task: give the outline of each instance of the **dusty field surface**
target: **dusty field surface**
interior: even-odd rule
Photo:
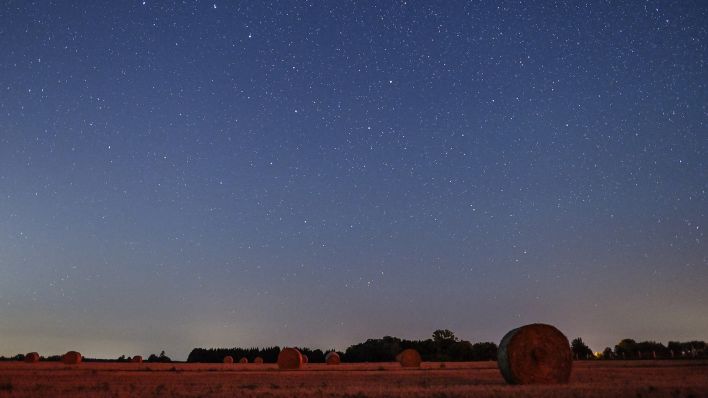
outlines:
[[[372,364],[344,364],[333,366],[318,364],[308,364],[301,370],[280,372],[274,364],[120,364],[84,363],[77,365],[65,365],[58,363],[27,364],[19,362],[0,362],[0,397],[220,397],[346,397],[353,398],[376,397],[585,397],[708,397],[708,361],[597,361],[599,362],[575,362],[570,384],[564,385],[538,386],[510,386],[505,384],[494,362],[446,363],[443,369],[439,363],[424,363],[421,369],[403,369],[396,363]]]

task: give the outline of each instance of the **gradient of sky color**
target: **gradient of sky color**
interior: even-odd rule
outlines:
[[[165,352],[180,360],[194,347],[293,345],[341,349],[370,337],[427,338],[436,328],[449,328],[468,341],[498,341],[509,329],[534,321],[555,324],[571,338],[581,336],[596,352],[627,337],[643,340],[708,340],[708,248],[704,231],[708,225],[708,3],[703,1],[569,2],[389,1],[384,2],[91,1],[10,1],[0,7],[0,356],[38,350],[43,356],[75,349],[94,357]]]

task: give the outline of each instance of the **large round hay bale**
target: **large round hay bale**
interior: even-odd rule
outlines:
[[[254,359],[253,363],[257,364],[261,364],[265,362],[264,361],[263,358],[259,356]]]
[[[244,357],[240,358],[239,363],[243,364],[247,364],[248,363],[248,359],[249,358]]]
[[[24,362],[29,363],[34,363],[39,362],[40,357],[38,353],[36,352],[31,352],[25,355],[25,357]]]
[[[65,364],[78,364],[82,362],[82,356],[79,352],[75,351],[70,351],[68,352],[62,356],[62,362]]]
[[[231,356],[228,355],[223,358],[223,363],[228,364],[233,364],[234,362],[234,358]]]
[[[142,356],[138,355],[136,355],[132,357],[131,362],[140,364],[143,363],[143,359]]]
[[[309,361],[309,359],[307,355],[305,354],[301,354],[302,356],[303,364],[307,364]]]
[[[572,366],[572,356],[568,340],[565,335],[553,326],[544,324],[531,324],[510,331],[503,338],[499,346],[498,355],[498,366],[505,380],[511,384],[546,384],[567,383],[570,377]]]
[[[399,363],[400,363],[402,367],[420,367],[422,360],[420,355],[415,349],[410,348],[403,350],[400,354],[400,359]]]
[[[278,368],[282,370],[298,369],[302,366],[302,362],[303,362],[301,353],[297,349],[293,348],[285,348],[280,351],[277,361]]]
[[[329,365],[336,365],[340,364],[341,360],[339,354],[333,351],[328,353],[327,353],[325,357],[325,362]]]

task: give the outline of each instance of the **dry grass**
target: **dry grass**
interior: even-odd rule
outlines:
[[[402,369],[398,363],[372,364],[344,364],[334,367],[323,364],[305,364],[301,370],[279,371],[276,364],[177,364],[85,363],[69,366],[59,363],[42,362],[33,364],[18,362],[0,363],[0,397],[54,397],[58,396],[93,397],[173,396],[178,397],[210,396],[219,397],[334,397],[347,398],[386,397],[432,397],[436,398],[477,397],[645,397],[708,397],[708,361],[641,361],[631,362],[610,361],[606,362],[575,362],[570,384],[543,386],[510,386],[504,382],[494,362],[448,363],[441,369],[438,363],[423,363],[420,369]]]

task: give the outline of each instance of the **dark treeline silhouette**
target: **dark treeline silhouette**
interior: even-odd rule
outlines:
[[[18,354],[10,357],[0,356],[0,361],[24,361],[25,357],[25,355],[23,354]]]
[[[365,342],[353,345],[348,348],[343,352],[338,352],[343,362],[386,362],[395,361],[396,355],[406,348],[414,348],[419,352],[424,361],[467,361],[496,360],[497,350],[497,344],[488,342],[473,344],[467,341],[459,340],[450,330],[436,330],[431,339],[425,340],[406,340],[395,337],[387,336],[380,339],[370,339]],[[237,361],[242,357],[246,357],[251,363],[256,356],[260,356],[268,363],[276,362],[281,348],[276,346],[262,349],[257,348],[241,349],[243,348],[215,349],[194,348],[189,355],[187,362],[208,362],[215,363],[222,362],[225,356],[230,355]],[[308,356],[309,363],[323,363],[325,353],[334,350],[326,350],[303,348],[297,348],[304,354]]]
[[[412,348],[418,351],[424,361],[474,361],[497,360],[497,344],[490,342],[473,343],[458,339],[450,330],[436,330],[430,339],[422,340],[407,340],[389,336],[378,339],[372,339],[350,346],[343,352],[338,352],[343,362],[388,362],[395,361],[396,355],[405,349]],[[595,353],[578,337],[571,341],[571,350],[575,360],[590,360],[594,359],[611,360],[678,359],[708,359],[708,344],[703,341],[693,341],[685,342],[669,341],[667,345],[653,341],[636,342],[632,339],[623,339],[613,348],[607,347],[601,352]],[[256,357],[261,357],[267,363],[275,363],[280,352],[280,346],[263,348],[194,348],[190,354],[186,362],[221,363],[226,355],[232,356],[236,362],[245,356],[251,364]],[[296,347],[307,356],[310,363],[324,363],[325,354],[331,350],[312,349],[305,347]],[[132,355],[122,355],[116,359],[83,358],[83,362],[131,362]],[[174,362],[163,351],[158,355],[152,353],[144,362],[165,363]],[[0,361],[23,361],[25,357],[24,353],[9,357],[0,356]],[[44,357],[39,357],[41,361],[58,362],[62,359],[61,354]]]
[[[250,364],[257,357],[261,357],[264,361],[269,363],[276,362],[281,347],[276,346],[264,348],[212,348],[208,349],[200,348],[196,348],[191,351],[186,362],[218,363],[222,362],[225,356],[232,356],[236,362],[245,356],[248,360]]]
[[[396,355],[405,349],[412,348],[418,351],[424,361],[473,361],[496,360],[497,352],[497,344],[489,342],[485,342],[472,344],[468,341],[458,339],[453,332],[446,330],[436,330],[431,339],[421,340],[407,340],[389,336],[378,339],[370,339],[365,342],[353,345],[345,350],[342,360],[348,362],[386,362],[395,361]]]
[[[116,359],[108,358],[98,358],[82,357],[82,362],[131,362],[132,356],[128,355],[122,355]],[[169,357],[165,355],[165,351],[163,351],[158,355],[152,353],[146,361],[147,362],[155,362],[168,363],[173,362]],[[52,355],[45,357],[40,355],[40,361],[45,362],[58,362],[62,361],[62,355]],[[0,356],[0,361],[25,361],[25,354],[18,354],[12,357],[6,357]]]
[[[343,362],[390,362],[396,360],[396,355],[405,349],[412,348],[418,351],[424,361],[476,361],[497,360],[497,344],[490,342],[473,343],[459,339],[449,330],[435,330],[431,339],[421,340],[407,340],[396,337],[388,336],[378,339],[369,339],[364,342],[352,345],[343,352],[338,352]],[[577,337],[571,341],[571,350],[575,360],[612,359],[636,360],[641,359],[692,359],[708,358],[708,345],[702,341],[678,342],[670,341],[667,346],[653,341],[636,342],[631,339],[623,339],[613,349],[609,347],[600,353],[595,354],[581,338]],[[252,362],[255,357],[259,356],[269,363],[276,362],[280,348],[276,346],[264,349],[252,348],[211,349],[195,348],[189,355],[188,362],[221,362],[226,355],[231,355],[236,360],[245,356]],[[309,362],[316,363],[324,362],[324,354],[332,350],[323,351],[318,349],[298,348],[304,354],[308,356]]]
[[[660,342],[650,341],[637,342],[632,339],[623,339],[613,348],[607,347],[601,352],[595,353],[578,337],[571,342],[571,349],[575,360],[583,360],[596,359],[611,360],[615,359],[620,360],[663,359],[703,359],[708,358],[708,345],[703,341],[696,341],[682,342],[670,341],[666,346]]]
[[[160,355],[150,354],[146,361],[146,362],[165,363],[173,362],[172,361],[169,357],[165,355],[165,350],[161,351]]]
[[[650,359],[701,359],[708,358],[708,345],[703,341],[693,341],[685,342],[669,341],[666,346],[661,343],[653,341],[647,341],[637,342],[632,339],[622,339],[614,348],[606,347],[599,357],[602,359],[622,359],[627,360]]]

